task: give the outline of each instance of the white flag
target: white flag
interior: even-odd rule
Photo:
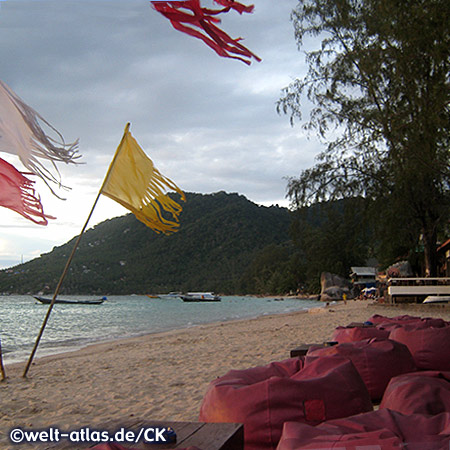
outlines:
[[[28,170],[41,177],[48,186],[48,181],[56,183],[61,187],[60,174],[55,164],[60,162],[69,163],[75,163],[75,159],[79,157],[77,154],[78,140],[67,145],[64,141],[63,136],[38,113],[19,98],[5,83],[0,80],[0,152],[4,152],[17,155]],[[42,128],[40,123],[51,129],[56,135],[56,139],[48,136]],[[54,170],[51,170],[45,166],[42,160],[49,161]]]

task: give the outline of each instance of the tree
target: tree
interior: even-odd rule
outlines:
[[[351,267],[364,265],[365,261],[372,255],[370,245],[371,241],[370,230],[367,225],[363,223],[364,213],[364,199],[353,198],[344,201],[328,202],[317,204],[309,208],[301,208],[294,212],[291,228],[291,233],[297,247],[301,249],[304,261],[304,273],[305,285],[308,292],[320,293],[320,277],[322,272],[330,272],[345,277],[349,276]]]
[[[417,245],[419,238],[423,241],[425,272],[429,277],[436,272],[436,246],[438,233],[447,225],[450,215],[449,175],[450,68],[450,2],[446,0],[302,0],[292,13],[296,39],[300,49],[306,37],[321,37],[321,47],[307,52],[308,72],[304,78],[296,80],[285,88],[277,105],[278,110],[290,115],[291,123],[301,118],[305,96],[314,104],[304,127],[316,131],[327,144],[326,149],[318,155],[316,165],[288,181],[288,195],[297,207],[317,201],[360,196],[369,200],[382,219],[379,231],[383,236],[402,235],[401,246],[411,249]]]
[[[289,241],[282,244],[271,244],[265,247],[257,253],[241,277],[241,292],[248,292],[260,294],[285,294],[289,292],[296,292],[304,283],[304,276],[303,278],[304,267],[303,260],[292,244]]]

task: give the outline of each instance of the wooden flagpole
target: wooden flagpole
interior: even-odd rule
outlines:
[[[50,304],[34,346],[29,358],[23,374],[23,378],[26,378],[28,372],[36,352],[43,333],[48,321],[56,299],[63,281],[67,273],[76,251],[81,240],[82,236],[85,231],[102,192],[104,186],[108,180],[112,169],[117,158],[117,156],[122,146],[122,144],[131,124],[128,123],[125,128],[124,134],[113,158],[101,187],[98,193],[87,219],[75,243],[71,253],[67,261],[54,293]]]
[[[101,194],[101,190],[98,194],[93,206],[78,238],[66,263],[65,267],[57,285],[50,304],[43,322],[39,333],[37,338],[23,374],[23,377],[26,378],[29,369],[33,359],[47,323],[54,305],[61,286],[64,279],[67,274],[69,267],[72,261],[80,241],[85,230],[91,217],[96,205]]]
[[[6,372],[3,363],[2,355],[1,340],[0,343],[0,363],[1,379],[0,381],[4,381],[7,377],[6,376]]]

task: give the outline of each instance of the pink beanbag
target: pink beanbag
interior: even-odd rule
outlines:
[[[389,336],[389,331],[375,327],[337,327],[334,332],[331,340],[340,343],[345,343],[358,341],[366,339],[373,338],[387,339]]]
[[[290,420],[309,423],[314,425],[328,419],[342,417],[372,410],[372,406],[368,392],[361,378],[351,362],[347,359],[336,357],[322,357],[308,363],[296,358],[245,370],[233,370],[210,383],[201,406],[199,420],[207,422],[232,422],[244,424],[244,441],[246,450],[256,450],[275,449],[281,434],[283,423]]]
[[[410,351],[418,368],[428,370],[433,370],[450,371],[450,324],[440,328],[429,327],[427,328],[416,328],[412,323],[411,325],[400,327],[391,331],[389,338],[406,345]]]
[[[382,323],[409,323],[414,321],[421,320],[421,318],[416,316],[404,315],[392,317],[393,318],[380,315],[376,314],[372,316],[367,320],[367,321],[372,323],[376,325],[378,325]]]
[[[446,326],[449,323],[440,318],[424,318],[406,315],[398,316],[391,318],[378,315],[374,315],[367,321],[374,323],[377,328],[385,330],[391,331],[396,328],[405,326],[406,325],[414,325],[416,329],[423,328],[433,327],[437,328]]]
[[[381,403],[379,408],[387,408],[407,415],[412,414],[422,414],[435,415],[444,412],[450,412],[450,372],[428,371],[423,371],[399,376],[392,379],[386,389]]]
[[[366,339],[366,340],[348,343],[339,344],[334,346],[323,348],[317,348],[311,347],[307,354],[306,361],[308,362],[310,357],[317,357],[338,355],[350,359],[354,365],[364,382],[368,390],[372,400],[380,400],[391,378],[401,374],[411,372],[416,370],[413,358],[407,347],[404,345],[394,341],[386,339],[382,340],[378,339]]]
[[[316,450],[320,449],[349,450],[406,450],[448,450],[450,441],[450,413],[444,413],[434,416],[426,416],[418,414],[406,416],[394,411],[384,409],[354,416],[325,422],[315,427],[302,423],[288,422],[284,424],[282,435],[276,450]]]

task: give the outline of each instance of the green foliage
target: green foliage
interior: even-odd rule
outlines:
[[[365,219],[367,212],[367,201],[359,198],[316,204],[310,207],[301,208],[291,214],[292,219],[290,234],[293,240],[279,245],[270,245],[259,252],[243,275],[242,284],[244,291],[262,294],[270,293],[277,294],[291,292],[320,293],[320,274],[325,271],[348,277],[352,266],[365,265],[368,258],[373,256],[374,243],[372,230],[367,226]]]
[[[297,249],[290,242],[278,245],[273,244],[266,247],[257,254],[243,275],[241,281],[242,290],[246,292],[251,292],[257,294],[283,294],[291,292],[297,292],[298,288],[303,284],[303,271],[304,265]]]
[[[278,104],[278,110],[290,114],[291,120],[302,119],[304,96],[314,103],[306,128],[315,130],[328,144],[327,149],[318,156],[318,163],[312,168],[303,171],[300,176],[289,180],[288,195],[298,207],[316,202],[353,197],[365,197],[371,201],[377,224],[378,235],[384,255],[411,253],[422,235],[424,247],[426,274],[432,274],[435,269],[436,236],[444,229],[450,217],[449,125],[450,121],[449,97],[450,93],[450,2],[446,0],[302,0],[293,13],[296,39],[300,48],[307,36],[320,36],[322,40],[320,48],[307,52],[308,74],[286,88]]]
[[[315,205],[310,208],[303,208],[296,211],[292,224],[292,235],[297,246],[302,249],[302,259],[307,262],[304,271],[305,288],[309,292],[320,293],[320,273],[329,272],[348,277],[351,266],[359,266],[364,265],[368,258],[372,256],[372,234],[365,222],[367,202],[362,199],[349,199],[344,201],[330,202]]]

